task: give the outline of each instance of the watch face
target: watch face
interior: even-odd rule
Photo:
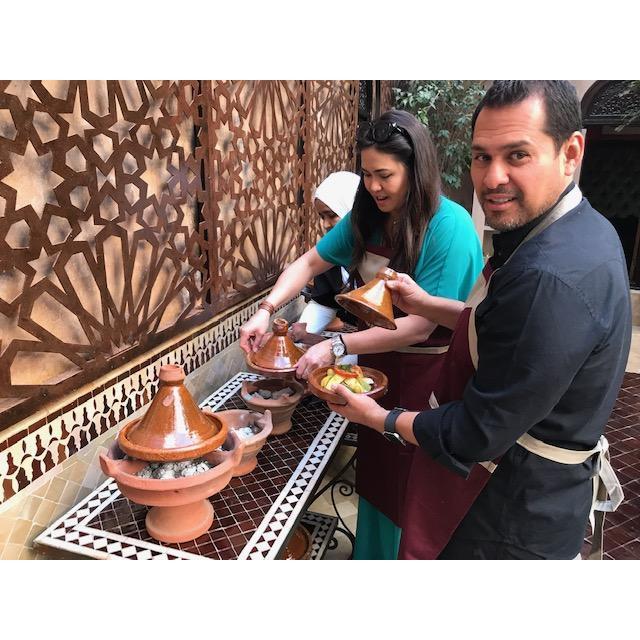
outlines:
[[[334,356],[337,357],[344,355],[345,351],[345,347],[340,339],[334,339],[332,342],[332,351]]]

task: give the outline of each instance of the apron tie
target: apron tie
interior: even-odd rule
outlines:
[[[593,455],[597,454],[596,468],[593,478],[593,494],[589,518],[593,536],[592,546],[588,559],[603,559],[603,538],[605,514],[616,510],[623,500],[624,496],[620,483],[610,462],[609,449],[609,444],[605,436],[601,436],[596,446],[589,451],[578,451],[566,449],[550,445],[525,433],[517,440],[518,444],[530,452],[557,463],[564,464],[581,464],[589,459]]]

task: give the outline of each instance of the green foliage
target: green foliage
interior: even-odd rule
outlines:
[[[460,188],[463,174],[470,168],[471,119],[476,106],[486,91],[480,81],[449,80],[415,80],[393,89],[396,107],[411,112],[422,122],[428,126],[438,152],[442,179],[445,185],[454,189]]]

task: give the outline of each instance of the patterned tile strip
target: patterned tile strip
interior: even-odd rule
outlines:
[[[214,326],[157,356],[119,378],[115,384],[92,391],[87,398],[68,410],[49,417],[36,430],[28,429],[11,437],[9,445],[0,451],[0,505],[4,502],[83,448],[95,439],[120,422],[132,417],[148,403],[157,389],[157,370],[162,365],[173,361],[181,364],[188,375],[210,360],[224,349],[239,339],[239,327],[257,310],[258,298],[229,315],[224,317]]]

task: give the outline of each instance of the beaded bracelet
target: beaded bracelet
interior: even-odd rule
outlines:
[[[275,311],[275,306],[266,300],[264,300],[259,303],[258,308],[258,309],[262,309],[268,311],[269,315],[273,315]]]

